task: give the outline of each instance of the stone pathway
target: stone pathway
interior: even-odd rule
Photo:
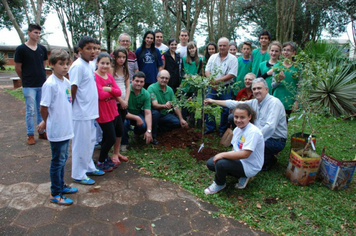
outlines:
[[[155,179],[142,175],[137,171],[138,166],[129,162],[121,164],[118,169],[101,177],[93,177],[97,183],[92,186],[86,186],[73,183],[71,185],[80,189],[77,194],[68,195],[75,203],[71,206],[59,206],[49,202],[50,186],[49,178],[50,154],[50,149],[48,141],[36,140],[36,145],[30,146],[26,145],[25,108],[23,102],[18,101],[0,88],[0,127],[2,131],[0,135],[0,156],[2,167],[0,171],[0,235],[143,235],[269,235],[266,233],[252,230],[247,226],[232,219],[222,217],[214,218],[210,215],[218,210],[216,207],[200,200],[178,186],[169,182]],[[67,183],[71,183],[70,175],[71,165],[71,158],[67,161],[65,177]],[[93,155],[98,156],[97,152]]]

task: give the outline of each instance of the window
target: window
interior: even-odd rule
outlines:
[[[8,52],[7,55],[8,60],[9,59],[13,59],[14,57],[14,53],[12,52]]]

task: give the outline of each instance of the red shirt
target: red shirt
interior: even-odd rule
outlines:
[[[240,101],[250,100],[253,99],[253,94],[251,90],[251,94],[249,97],[246,91],[246,88],[243,89],[241,89],[236,96],[235,100]]]
[[[106,123],[111,121],[115,119],[115,117],[119,115],[116,102],[116,97],[120,97],[121,95],[121,91],[119,87],[117,85],[114,79],[111,75],[107,73],[108,77],[107,79],[102,78],[102,77],[95,73],[95,77],[96,85],[98,90],[99,102],[99,118],[97,118],[97,122],[100,123]],[[103,89],[104,86],[113,88],[111,92],[105,92]]]

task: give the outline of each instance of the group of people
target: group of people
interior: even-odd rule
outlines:
[[[158,144],[157,135],[159,130],[166,131],[179,127],[188,128],[186,118],[179,107],[175,106],[175,94],[184,74],[215,76],[205,102],[224,106],[219,127],[219,134],[224,133],[228,126],[229,109],[234,109],[230,118],[237,127],[232,140],[233,152],[220,153],[208,161],[208,168],[216,172],[213,184],[203,192],[207,194],[216,193],[225,187],[226,174],[240,178],[238,188],[245,187],[249,178],[257,174],[262,168],[267,169],[277,160],[275,155],[283,149],[287,136],[287,122],[285,112],[292,109],[284,108],[282,102],[273,96],[284,86],[290,88],[286,84],[292,76],[293,58],[295,51],[294,45],[282,46],[277,42],[272,42],[267,53],[270,35],[260,34],[261,48],[254,52],[247,41],[242,47],[243,57],[238,59],[228,51],[231,45],[226,37],[220,38],[217,45],[212,42],[207,45],[205,57],[199,57],[196,44],[189,40],[188,30],[181,30],[179,36],[180,43],[175,39],[170,39],[167,46],[163,44],[163,32],[146,31],[141,46],[134,52],[130,51],[131,37],[125,33],[119,35],[119,46],[111,55],[101,51],[100,42],[89,36],[83,36],[77,44],[78,57],[72,64],[68,53],[64,50],[53,49],[48,60],[53,72],[47,80],[44,69],[47,59],[46,48],[38,44],[41,27],[36,24],[30,24],[28,30],[29,40],[17,48],[15,54],[15,69],[22,81],[26,105],[27,143],[31,145],[35,144],[34,131],[34,116],[36,108],[39,138],[48,139],[51,145],[52,157],[50,170],[51,184],[50,202],[68,206],[74,202],[63,195],[78,192],[77,188],[64,185],[64,168],[69,152],[69,140],[72,139],[72,178],[75,183],[91,185],[96,182],[87,176],[101,176],[117,167],[123,161],[128,161],[128,157],[121,154],[126,151],[129,141],[129,131],[133,130],[136,140],[142,135],[146,143]],[[222,95],[215,90],[216,85],[228,86],[238,81],[244,81],[244,87],[235,94],[227,90]],[[100,155],[95,163],[92,159],[95,143],[102,134]],[[216,127],[215,120],[206,117],[207,129],[205,133],[212,133]],[[286,72],[280,69],[275,81],[270,79],[275,72],[272,65],[289,68]],[[277,61],[283,48],[283,55],[292,55],[279,65]],[[253,72],[254,65],[258,65],[258,79]],[[236,96],[240,101],[230,100]],[[113,147],[113,153],[109,157],[109,152]],[[252,58],[248,56],[252,50]]]

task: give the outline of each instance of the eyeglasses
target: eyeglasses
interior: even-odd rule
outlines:
[[[162,79],[169,80],[169,77],[161,77],[163,76],[159,77]]]

